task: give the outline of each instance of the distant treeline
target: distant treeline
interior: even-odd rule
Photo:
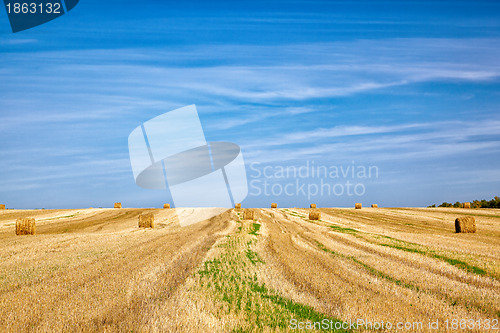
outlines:
[[[500,197],[496,196],[491,200],[489,201],[482,199],[484,200],[475,200],[471,202],[471,208],[500,208]],[[453,203],[444,202],[438,206],[436,207],[448,207],[461,208],[463,207],[463,203],[457,201],[456,203],[452,204]],[[428,206],[429,208],[437,206],[434,204],[430,206]]]

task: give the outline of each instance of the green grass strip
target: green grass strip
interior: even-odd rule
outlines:
[[[252,228],[250,232],[249,233],[249,234],[254,235],[258,235],[257,233],[260,229],[261,225],[257,223],[253,223],[252,226]]]
[[[253,266],[265,264],[255,251],[250,248],[259,240],[255,238],[251,238],[243,233],[236,233],[227,238],[225,242],[218,246],[224,250],[217,258],[206,261],[196,274],[200,277],[200,286],[208,289],[217,301],[226,305],[222,311],[226,314],[233,313],[245,319],[232,332],[251,332],[267,330],[274,331],[282,331],[291,329],[292,319],[305,323],[316,324],[316,329],[320,323],[320,328],[312,331],[343,332],[352,332],[352,330],[346,330],[324,329],[324,320],[328,321],[329,327],[334,327],[335,323],[342,322],[338,319],[328,317],[309,306],[301,304],[280,295],[263,284],[259,283]],[[258,223],[249,223],[249,229],[253,230],[248,234],[256,234],[260,227]]]
[[[318,247],[325,252],[335,255],[344,259],[350,260],[361,266],[365,269],[372,274],[396,284],[412,290],[419,291],[418,287],[408,283],[403,282],[402,280],[396,279],[383,272],[376,269],[362,262],[353,256],[347,256],[333,251],[329,249],[322,243],[316,241]]]
[[[354,234],[358,233],[360,231],[351,228],[347,228],[334,225],[331,225],[330,228],[332,228],[334,231],[343,233]]]
[[[478,267],[471,265],[459,260],[450,258],[447,257],[442,255],[431,253],[430,256],[434,258],[442,260],[452,265],[468,272],[480,275],[488,275],[488,273],[484,270]]]
[[[489,276],[498,279],[493,275],[489,274],[488,272],[483,269],[476,266],[471,265],[463,261],[456,259],[451,258],[444,255],[438,254],[431,250],[427,249],[417,249],[414,247],[421,247],[420,245],[413,243],[403,241],[386,236],[382,236],[398,243],[405,245],[387,244],[388,243],[381,244],[377,244],[379,245],[396,249],[407,252],[421,254],[433,258],[444,261],[451,265],[470,273],[485,276]]]
[[[258,263],[264,263],[264,261],[259,257],[257,253],[249,249],[247,249],[245,253],[246,253],[246,257],[248,258],[252,265],[256,265]]]

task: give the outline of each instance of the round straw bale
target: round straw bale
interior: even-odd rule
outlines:
[[[249,209],[245,209],[244,211],[244,215],[243,219],[246,220],[254,220],[254,211]]]
[[[33,218],[18,218],[16,222],[16,235],[34,235],[36,232],[36,228],[35,219]]]
[[[321,216],[320,210],[318,209],[311,209],[309,212],[309,220],[320,220]]]
[[[142,228],[154,228],[154,214],[152,213],[145,213],[140,215],[139,216],[139,227]]]
[[[477,229],[476,230],[476,225],[475,218],[471,216],[462,216],[464,217],[460,217],[455,220],[455,229],[456,233],[475,233]]]

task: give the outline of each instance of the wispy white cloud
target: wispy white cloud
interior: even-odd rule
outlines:
[[[130,162],[128,158],[94,158],[82,161],[75,161],[59,164],[51,163],[34,165],[20,164],[17,168],[15,164],[3,172],[9,172],[15,168],[14,172],[19,177],[11,178],[5,178],[0,181],[0,190],[6,192],[24,190],[28,188],[41,188],[45,186],[49,187],[63,183],[81,184],[86,183],[88,179],[101,179],[102,183],[113,182],[120,178],[131,177],[131,173]]]
[[[283,137],[283,142],[294,143],[322,139],[339,137],[352,136],[371,134],[378,134],[396,132],[417,128],[427,127],[431,124],[410,124],[406,125],[382,126],[337,126],[330,128],[320,128],[309,131],[298,132],[287,134]]]
[[[2,37],[4,38],[0,38],[0,45],[7,45],[5,46],[14,45],[19,45],[26,44],[37,43],[38,41],[37,39],[10,37],[11,38]]]
[[[269,138],[242,145],[248,160],[256,162],[288,161],[313,158],[326,159],[333,156],[337,159],[347,160],[360,158],[381,161],[385,161],[393,159],[403,160],[426,159],[441,159],[447,156],[466,156],[471,153],[484,152],[500,152],[500,120],[478,122],[460,121],[409,124],[405,125],[364,127],[354,126],[291,133],[282,137]],[[333,143],[328,139],[336,139]]]
[[[108,92],[119,91],[136,95],[146,90],[151,94],[162,92],[173,96],[196,95],[242,101],[291,101],[350,96],[361,93],[383,91],[387,88],[415,83],[444,80],[475,81],[491,80],[500,77],[500,65],[497,60],[500,56],[500,51],[496,46],[500,41],[495,39],[397,39],[391,40],[322,43],[297,45],[257,46],[225,45],[173,51],[140,49],[63,51],[57,52],[39,52],[32,54],[9,54],[5,58],[6,65],[11,61],[46,61],[46,70],[33,70],[30,75],[23,72],[24,79],[17,78],[19,74],[13,67],[8,71],[15,77],[11,84],[15,87],[17,81],[24,86],[38,86],[49,81],[52,87],[72,85],[78,86],[87,81],[86,90],[107,86]],[[210,60],[209,64],[194,67],[190,64],[194,60],[193,53],[198,59]]]

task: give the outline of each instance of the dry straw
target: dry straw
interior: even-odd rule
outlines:
[[[309,212],[309,220],[320,220],[321,216],[321,214],[319,210],[317,209],[311,209]]]
[[[244,215],[243,219],[246,220],[253,220],[254,218],[254,211],[252,210],[247,209],[244,211]]]
[[[475,233],[477,229],[476,230],[476,225],[475,218],[471,216],[466,216],[464,217],[460,217],[455,220],[455,227],[456,233]]]
[[[310,204],[310,208],[316,208],[317,207],[316,204]]]
[[[16,222],[16,235],[34,235],[36,232],[35,218],[18,218]]]
[[[4,204],[0,204],[0,210],[5,210],[6,209],[6,205]]]
[[[166,209],[170,208],[170,204],[165,204],[164,203],[163,208]]]
[[[235,205],[235,209],[241,209],[241,203],[236,203]]]
[[[271,208],[277,208],[277,203],[272,203],[271,206]]]
[[[356,203],[355,205],[355,209],[362,209],[362,204],[360,203]]]
[[[463,204],[463,208],[471,208],[471,203],[469,202],[464,202]]]
[[[139,227],[142,228],[154,228],[154,214],[152,213],[147,213],[139,215]]]
[[[114,204],[114,208],[122,208],[122,207],[121,203],[118,202]]]
[[[374,208],[378,208],[378,204],[372,204],[371,207]]]

